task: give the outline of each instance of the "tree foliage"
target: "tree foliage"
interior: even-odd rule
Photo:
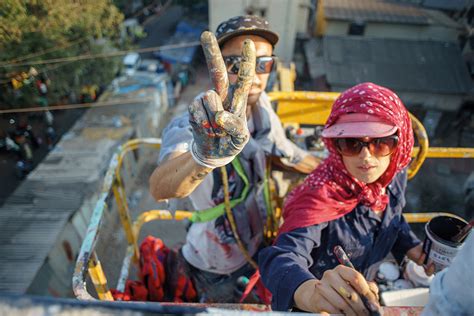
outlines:
[[[0,62],[9,64],[0,66],[0,96],[3,105],[18,106],[34,106],[37,91],[27,84],[16,90],[10,85],[9,80],[20,73],[28,73],[30,66],[14,66],[19,63],[74,56],[91,53],[95,54],[112,50],[118,46],[120,37],[120,26],[123,20],[123,16],[110,0],[1,0],[0,5]],[[120,58],[102,58],[95,60],[74,61],[56,64],[32,65],[39,73],[38,77],[48,77],[50,81],[48,99],[54,103],[60,96],[73,92],[77,93],[82,85],[87,84],[103,85],[108,83],[115,74]],[[31,78],[33,82],[38,78]]]

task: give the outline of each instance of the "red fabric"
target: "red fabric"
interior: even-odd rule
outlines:
[[[167,270],[168,274],[167,283],[167,290],[173,302],[197,302],[197,293],[191,280],[187,274],[187,265],[184,259],[177,250],[171,249],[168,254],[167,263]]]
[[[193,302],[197,301],[197,294],[191,279],[187,276],[185,264],[177,252],[166,247],[161,239],[150,236],[147,236],[140,245],[140,268],[139,273],[140,281],[135,281],[127,280],[124,293],[113,289],[111,290],[114,300],[129,301],[161,301],[184,302]]]
[[[339,218],[353,210],[357,204],[361,203],[376,211],[383,211],[389,201],[384,189],[392,180],[396,174],[408,165],[411,160],[411,156],[414,140],[411,122],[408,112],[402,102],[395,93],[388,89],[372,83],[362,83],[347,90],[340,95],[333,105],[331,113],[324,128],[326,128],[334,124],[341,115],[351,113],[365,113],[378,116],[382,119],[390,122],[398,127],[399,144],[396,150],[391,156],[390,165],[378,180],[370,184],[364,184],[349,174],[344,165],[341,157],[330,139],[322,139],[329,151],[329,157],[310,174],[301,185],[297,187],[288,195],[283,212],[284,223],[280,228],[279,233],[287,232],[297,228],[306,227]]]
[[[161,239],[150,236],[147,236],[140,246],[140,269],[139,274],[140,278],[149,291],[148,296],[149,301],[163,301],[164,297],[164,286],[166,278],[165,267],[165,263],[166,257],[169,252],[169,250],[164,244]]]
[[[272,296],[271,292],[265,287],[261,279],[261,277],[258,268],[256,271],[251,277],[239,302],[239,303],[243,303],[244,301],[248,296],[255,287],[255,289],[256,293],[261,302],[262,302],[267,305],[270,305]]]
[[[125,287],[125,292],[123,293],[115,289],[111,289],[111,293],[115,301],[147,301],[148,294],[148,290],[142,282],[138,281],[127,280]]]

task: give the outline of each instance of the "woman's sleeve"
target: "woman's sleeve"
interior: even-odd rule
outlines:
[[[413,232],[403,216],[402,211],[406,203],[405,197],[405,193],[407,182],[407,169],[402,170],[392,184],[397,195],[400,203],[399,214],[400,218],[399,227],[397,238],[392,248],[392,253],[398,262],[401,262],[408,251],[409,250],[418,245],[421,242]]]
[[[414,234],[409,225],[406,221],[403,215],[401,215],[400,226],[397,237],[395,243],[392,248],[392,253],[397,261],[401,262],[408,251],[419,244],[420,244],[420,241],[416,235]]]
[[[313,264],[311,253],[314,248],[320,246],[321,234],[322,229],[328,224],[321,224],[297,229],[279,236],[275,244],[260,251],[259,256],[259,267],[262,280],[265,286],[269,289],[272,294],[272,309],[279,311],[287,311],[294,306],[293,297],[296,290],[302,283],[310,279],[315,279],[314,275],[309,271],[309,267]]]

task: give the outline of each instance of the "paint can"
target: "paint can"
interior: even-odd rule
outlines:
[[[453,241],[452,238],[456,236],[468,223],[461,218],[454,215],[443,215],[432,218],[425,226],[426,237],[423,246],[423,250],[427,255],[424,264],[429,264],[434,263],[435,268],[435,272],[438,272],[449,266],[456,255],[462,246],[462,243]]]
[[[409,259],[405,267],[403,275],[405,279],[410,281],[414,286],[415,287],[429,287],[430,283],[433,278],[433,276],[428,276],[425,272],[423,267],[419,265],[417,265],[414,261],[410,260]]]

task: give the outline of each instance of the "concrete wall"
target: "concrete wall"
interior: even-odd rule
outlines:
[[[249,9],[254,9],[256,13],[262,10],[265,12],[265,17],[269,22],[272,29],[280,35],[280,40],[275,50],[275,54],[284,61],[292,61],[295,42],[297,32],[306,32],[309,13],[310,0],[256,0],[252,1],[248,0],[236,0],[232,1],[222,0],[209,0],[209,26],[210,30],[215,31],[219,23],[234,16],[247,14]]]
[[[163,123],[162,119],[168,108],[166,80],[157,84],[157,89],[151,87],[138,90],[132,95],[108,95],[107,100],[123,100],[128,97],[132,99],[148,99],[142,104],[130,104],[113,107],[102,107],[90,109],[73,127],[56,146],[56,147],[29,177],[28,180],[53,178],[52,181],[63,181],[66,185],[70,182],[69,178],[73,177],[77,188],[84,186],[89,187],[78,209],[72,209],[72,213],[69,219],[57,235],[46,258],[28,287],[26,294],[43,295],[61,297],[73,297],[71,280],[77,257],[88,227],[92,212],[100,195],[104,175],[109,166],[110,159],[119,146],[131,138],[148,137],[157,137]],[[112,225],[118,218],[113,197],[109,200],[110,204],[104,215],[102,234],[108,238],[105,242],[106,247],[110,246],[113,240],[117,239],[120,243],[125,243],[125,239],[121,230],[113,231]],[[130,179],[135,178],[139,161],[144,155],[139,153],[138,155],[128,155],[124,162],[122,178],[125,182]],[[116,272],[108,276],[109,287],[115,287],[121,262],[112,269],[108,268],[110,256],[104,256],[103,267]],[[112,254],[123,255],[124,247],[108,249]],[[54,165],[50,161],[60,161]],[[120,121],[121,125],[115,125]]]

